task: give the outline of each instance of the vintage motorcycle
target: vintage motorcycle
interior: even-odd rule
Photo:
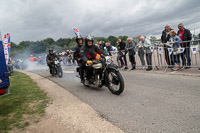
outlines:
[[[106,86],[111,92],[112,93],[116,95],[120,95],[124,90],[124,81],[122,76],[117,65],[113,63],[112,57],[108,56],[102,56],[101,54],[101,58],[98,60],[94,60],[92,65],[86,65],[84,70],[83,72],[83,76],[84,80],[83,81],[83,85],[87,86],[87,87],[89,86],[85,84],[86,78],[86,76],[88,80],[89,78],[89,85],[94,85],[101,88],[102,86]],[[90,72],[89,73],[87,76],[86,70]],[[77,72],[79,72],[79,66],[77,69]]]
[[[60,62],[56,57],[52,62],[52,64],[51,75],[54,76],[58,75],[59,78],[62,78],[63,74],[63,72]]]

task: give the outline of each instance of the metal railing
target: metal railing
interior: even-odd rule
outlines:
[[[151,48],[153,48],[152,53],[152,65],[153,71],[162,69],[163,67],[165,72],[169,69],[176,70],[172,68],[178,67],[177,62],[174,57],[173,50],[172,48],[165,48],[164,47],[162,43],[163,42],[155,41],[157,42],[153,42]],[[187,47],[179,49],[180,51],[181,49],[183,50],[179,52],[184,52],[179,54],[180,64],[180,66],[181,68],[186,67],[196,68],[200,68],[200,39],[196,40],[186,41],[181,42],[182,44],[186,43],[190,43],[190,47]],[[146,56],[144,52],[144,56],[145,63],[144,67],[141,63],[141,62],[137,49],[136,51],[135,58],[136,64],[136,68],[147,67],[145,68],[149,67],[147,65]],[[118,64],[117,60],[118,52],[119,51],[113,51],[112,54],[114,59],[114,63]],[[191,61],[191,65],[187,65],[190,64],[188,61],[187,63],[187,58],[185,53],[186,49],[189,50],[189,54],[190,58]],[[129,67],[131,66],[128,55],[128,52],[126,55],[127,62]],[[185,64],[183,67],[183,62],[182,55],[185,59]],[[166,62],[170,62],[171,63],[170,65]],[[169,58],[166,58],[166,56],[169,56]],[[171,49],[171,51],[169,50]],[[173,63],[174,61],[174,65]],[[168,59],[170,60],[167,60]]]

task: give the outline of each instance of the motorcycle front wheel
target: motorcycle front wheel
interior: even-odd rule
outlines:
[[[116,95],[120,95],[124,90],[124,81],[122,76],[120,72],[118,71],[113,70],[109,70],[108,73],[108,78],[107,76],[108,80],[108,86],[107,86],[108,88],[111,92],[112,93]]]
[[[61,67],[60,65],[57,69],[58,77],[61,78],[62,78],[63,74],[63,72]]]

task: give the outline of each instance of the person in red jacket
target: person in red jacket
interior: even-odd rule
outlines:
[[[190,50],[190,42],[187,42],[179,44],[181,45],[181,47],[185,48],[184,52],[182,54],[181,52],[182,64],[185,69],[189,69],[191,65]],[[190,41],[192,39],[192,35],[190,31],[190,30],[184,28],[184,26],[181,22],[178,26],[178,30],[179,29],[177,33],[177,34],[180,38],[182,41]]]
[[[40,60],[37,58],[32,55],[30,55],[32,56],[28,58],[29,61],[34,62]]]

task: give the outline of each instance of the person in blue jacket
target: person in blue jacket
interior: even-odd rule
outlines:
[[[170,33],[170,37],[169,41],[171,45],[172,43],[173,53],[171,54],[174,54],[174,57],[178,66],[177,68],[176,66],[176,70],[177,70],[181,69],[180,64],[180,53],[179,52],[180,44],[182,41],[178,35],[177,37],[177,34],[175,30],[171,30]]]

